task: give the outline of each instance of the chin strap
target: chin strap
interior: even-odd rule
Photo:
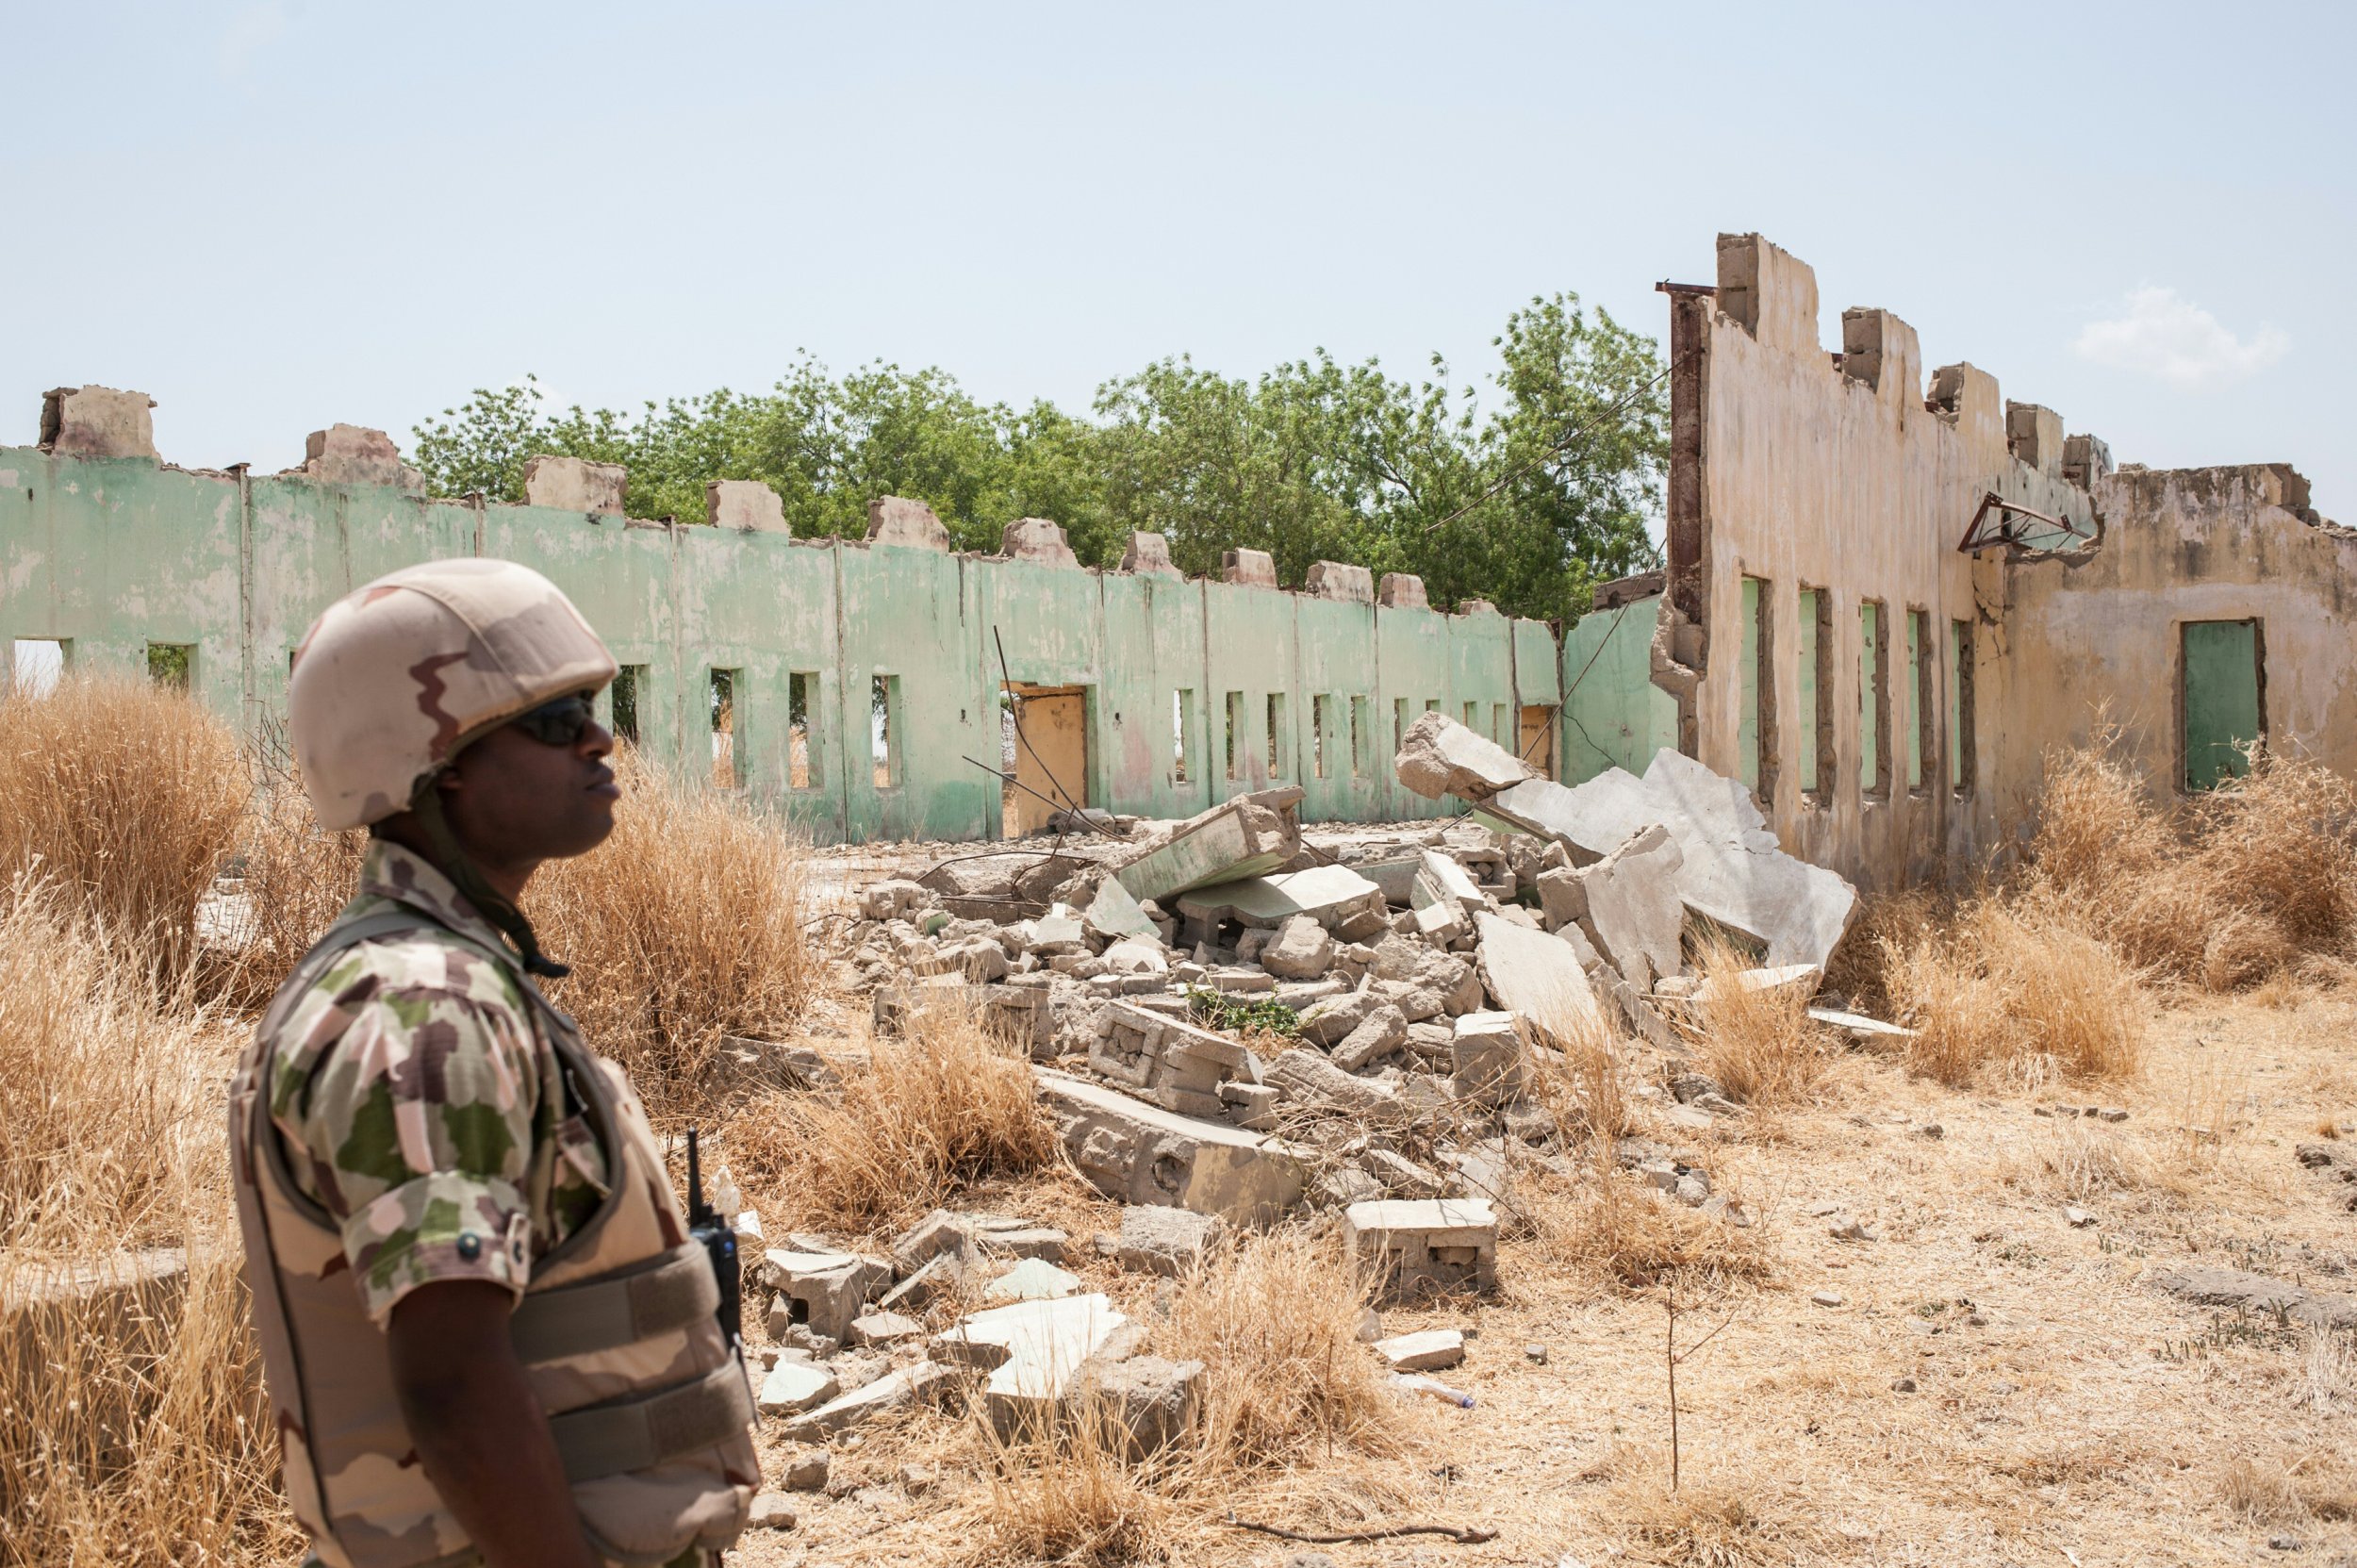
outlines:
[[[479,914],[514,942],[527,974],[548,979],[562,979],[570,973],[569,966],[543,955],[530,921],[513,902],[490,885],[457,841],[443,814],[438,790],[431,777],[418,790],[409,806],[437,855],[440,867]]]

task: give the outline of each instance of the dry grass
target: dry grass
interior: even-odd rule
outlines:
[[[2299,1525],[2313,1520],[2342,1522],[2357,1519],[2357,1474],[2343,1456],[2311,1455],[2285,1466],[2243,1457],[2232,1460],[2218,1472],[2217,1490],[2221,1501],[2234,1513],[2252,1525]]]
[[[575,970],[551,991],[602,1051],[629,1066],[640,1094],[659,1116],[694,1106],[699,1077],[726,1035],[780,1038],[808,1001],[819,982],[820,966],[802,932],[799,892],[807,848],[797,834],[728,795],[680,783],[624,749],[615,759],[625,795],[613,836],[592,854],[543,867],[525,900],[545,948]]]
[[[2000,1172],[2008,1183],[2028,1194],[2058,1201],[2084,1203],[2108,1194],[2136,1191],[2154,1185],[2159,1176],[2139,1144],[2104,1125],[2057,1118],[2020,1148],[2007,1151]]]
[[[236,737],[227,725],[185,696],[144,681],[110,676],[75,676],[41,697],[0,690],[0,883],[30,871],[54,881],[111,929],[127,933],[155,933],[151,949],[167,962],[181,962],[192,951],[196,906],[230,850],[247,789]]]
[[[2108,1079],[2134,1076],[2143,1057],[2145,1003],[2138,976],[2113,949],[2062,917],[1989,894],[1968,903],[1946,932],[1920,933],[1908,946],[1885,949],[1885,970],[1898,1017],[1920,1032],[1903,1049],[1908,1069],[1952,1086],[1964,1086],[2002,1068],[2031,1078]]]
[[[763,1212],[786,1214],[791,1224],[821,1228],[880,1228],[915,1218],[975,1180],[1039,1169],[1053,1163],[1060,1150],[1055,1133],[1036,1102],[1028,1061],[967,1014],[939,1006],[916,1015],[906,1035],[875,1039],[868,1071],[852,1074],[836,1098],[798,1091],[775,1091],[740,1108],[726,1136],[734,1175],[761,1197]]]
[[[1029,1431],[1014,1443],[1002,1444],[979,1421],[989,1458],[987,1531],[970,1556],[975,1562],[1121,1564],[1162,1554],[1174,1530],[1178,1510],[1155,1482],[1166,1477],[1166,1466],[1138,1462],[1128,1452],[1127,1436],[1113,1410],[1097,1401],[1078,1401],[1050,1429]]]
[[[237,858],[241,874],[238,896],[228,906],[235,912],[213,955],[216,987],[239,1006],[259,1009],[353,896],[367,838],[363,832],[321,832],[281,737],[270,735],[249,750],[249,767],[255,785],[238,840]]]
[[[276,1449],[259,1390],[229,1213],[220,1092],[235,1036],[196,1004],[186,967],[158,962],[148,944],[112,936],[91,919],[76,893],[21,882],[0,892],[0,1560],[26,1563],[284,1561],[293,1544],[290,1522],[275,1499]],[[184,1248],[196,1266],[132,1296],[106,1289],[62,1289],[61,1260],[77,1257],[98,1284],[125,1276],[117,1247]]]
[[[1694,1063],[1735,1101],[1765,1107],[1784,1107],[1805,1100],[1821,1077],[1830,1056],[1825,1039],[1808,1018],[1809,992],[1802,986],[1751,987],[1743,982],[1752,962],[1726,943],[1714,941],[1700,955],[1706,999],[1699,1006],[1702,1030]]]
[[[1557,1044],[1558,1052],[1532,1052],[1530,1095],[1555,1117],[1558,1126],[1570,1134],[1611,1141],[1629,1134],[1636,1127],[1625,1081],[1630,1048],[1598,1010],[1590,1010],[1571,1018],[1541,1014],[1534,1020],[1541,1036]]]
[[[1762,1214],[1748,1209],[1753,1223],[1745,1228],[1685,1206],[1618,1168],[1612,1144],[1595,1144],[1587,1170],[1576,1183],[1560,1183],[1531,1207],[1539,1245],[1555,1265],[1598,1288],[1644,1291],[1673,1280],[1705,1292],[1735,1282],[1759,1282],[1772,1276],[1772,1259]]]
[[[1751,1487],[1723,1483],[1688,1484],[1673,1492],[1652,1476],[1629,1475],[1618,1481],[1605,1499],[1603,1510],[1618,1530],[1646,1549],[1640,1560],[1702,1568],[1736,1568],[1739,1565],[1789,1563],[1811,1554],[1809,1534],[1766,1513]]]

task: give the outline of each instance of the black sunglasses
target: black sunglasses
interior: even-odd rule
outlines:
[[[583,695],[572,695],[550,701],[518,716],[509,722],[541,743],[555,746],[569,746],[578,742],[583,734],[597,720],[590,699]]]

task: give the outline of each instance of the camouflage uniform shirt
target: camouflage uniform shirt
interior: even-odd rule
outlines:
[[[436,928],[363,942],[342,952],[289,1008],[269,1045],[272,1113],[296,1185],[331,1215],[370,1316],[382,1329],[393,1306],[419,1285],[459,1279],[493,1281],[521,1296],[535,1261],[592,1216],[607,1192],[607,1165],[515,969],[490,955],[505,952],[502,939],[433,865],[401,846],[376,838],[367,848],[356,898],[338,916],[340,923],[406,906],[437,921]]]

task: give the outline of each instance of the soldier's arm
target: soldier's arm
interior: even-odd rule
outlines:
[[[404,1417],[426,1474],[489,1568],[599,1568],[602,1560],[584,1534],[550,1429],[509,1340],[510,1291],[485,1281],[448,1280],[415,1287],[392,1308],[387,1328],[392,1372]]]

